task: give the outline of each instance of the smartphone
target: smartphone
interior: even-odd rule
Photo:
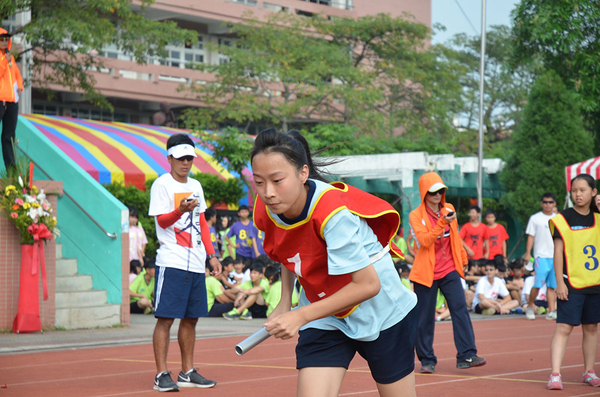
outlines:
[[[190,198],[189,196],[186,200],[186,202],[190,202],[194,200],[194,198],[192,195]]]
[[[447,214],[445,215],[448,217],[450,217],[454,215],[454,213],[455,212],[451,211]]]

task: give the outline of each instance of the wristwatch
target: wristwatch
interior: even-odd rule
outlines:
[[[208,261],[209,260],[214,257],[218,257],[219,256],[215,253],[216,254],[211,254],[207,256]]]

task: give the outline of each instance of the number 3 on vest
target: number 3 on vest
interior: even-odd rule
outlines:
[[[597,269],[599,265],[599,261],[598,260],[595,256],[596,252],[596,248],[592,245],[588,245],[583,248],[583,254],[588,255],[588,259],[592,259],[594,264],[590,264],[590,262],[586,262],[584,267],[588,270],[592,271]]]

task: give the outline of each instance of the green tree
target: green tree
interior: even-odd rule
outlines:
[[[316,124],[325,120],[360,126],[362,133],[391,135],[395,133],[413,134],[448,132],[450,113],[448,103],[460,100],[460,86],[453,77],[457,67],[446,67],[439,62],[441,48],[426,49],[431,32],[427,26],[413,21],[408,16],[395,18],[382,14],[357,18],[338,18],[331,20],[318,17],[308,18],[279,13],[271,15],[265,22],[249,17],[242,23],[233,25],[232,32],[236,34],[235,45],[217,47],[219,51],[228,58],[228,62],[216,65],[200,65],[201,70],[214,74],[214,81],[201,82],[191,88],[192,93],[207,106],[187,112],[186,118],[195,122],[201,128],[213,128],[224,123],[234,123],[248,126],[252,123],[277,124],[286,132],[291,124]]]
[[[202,145],[212,151],[213,158],[220,164],[224,165],[227,170],[232,171],[238,174],[240,179],[247,187],[252,196],[255,196],[254,186],[248,178],[242,171],[247,167],[250,158],[250,154],[253,144],[253,140],[251,136],[247,135],[232,127],[228,127],[219,132],[195,131],[201,138]],[[192,124],[193,128],[198,125]]]
[[[561,78],[553,71],[549,71],[536,80],[523,114],[523,120],[514,133],[512,149],[509,155],[507,164],[500,177],[508,193],[503,197],[504,203],[514,209],[521,223],[526,224],[530,216],[539,210],[539,201],[542,194],[546,192],[556,193],[559,208],[564,203],[565,189],[565,166],[593,157],[593,137],[584,128],[577,94],[567,89]]]
[[[537,63],[529,63],[511,69],[510,61],[514,50],[511,40],[511,32],[509,27],[501,25],[491,27],[486,34],[486,46],[484,84],[484,105],[483,114],[484,129],[488,143],[493,143],[506,138],[517,126],[529,92],[534,83],[536,74],[539,67]],[[457,61],[464,66],[467,72],[461,75],[460,80],[463,90],[464,107],[458,115],[459,127],[470,133],[471,139],[476,142],[479,123],[478,115],[479,111],[480,52],[481,36],[469,36],[462,33],[453,37],[449,45],[456,50],[454,54]]]
[[[513,40],[515,47],[513,61],[516,65],[528,62],[540,57],[546,69],[553,69],[562,79],[568,88],[578,93],[578,99],[584,118],[586,127],[595,134],[596,148],[600,147],[600,75],[598,67],[600,63],[600,8],[597,1],[581,0],[549,1],[540,0],[522,0],[513,13]]]
[[[219,204],[233,204],[237,205],[240,199],[242,199],[245,195],[242,185],[242,181],[237,178],[231,178],[224,181],[218,175],[203,173],[197,173],[190,176],[199,181],[202,185],[205,197],[212,205]]]
[[[45,88],[52,84],[60,85],[74,92],[79,91],[83,92],[84,98],[97,105],[111,108],[109,102],[95,88],[96,81],[92,72],[103,68],[102,50],[106,45],[114,44],[140,64],[146,63],[149,57],[166,55],[165,46],[170,43],[183,43],[197,40],[197,33],[179,28],[174,21],[157,21],[149,19],[145,16],[146,9],[156,0],[81,0],[0,0],[0,21],[20,11],[31,10],[31,22],[14,30],[14,34],[23,33],[31,46],[32,60],[31,70],[32,82],[35,86]]]
[[[323,37],[327,37],[343,53],[351,52],[350,64],[333,72],[333,77],[342,83],[334,86],[336,90],[335,96],[344,106],[340,107],[331,102],[324,103],[329,106],[330,114],[337,115],[346,123],[358,125],[362,131],[385,136],[404,135],[414,139],[429,139],[433,133],[439,140],[451,140],[455,131],[451,126],[451,119],[461,103],[458,75],[463,72],[462,66],[448,55],[448,48],[438,45],[428,45],[432,33],[429,27],[415,21],[413,16],[408,14],[394,18],[385,13],[357,18],[343,18],[331,20],[320,18],[311,19],[312,25]]]

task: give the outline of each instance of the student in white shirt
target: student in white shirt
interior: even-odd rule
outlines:
[[[511,309],[517,308],[520,303],[516,300],[511,298],[510,294],[504,282],[500,278],[496,277],[497,270],[493,262],[489,261],[485,266],[486,277],[482,277],[477,283],[473,305],[475,313],[488,315],[501,314],[509,314]],[[499,297],[503,299],[498,300]]]

